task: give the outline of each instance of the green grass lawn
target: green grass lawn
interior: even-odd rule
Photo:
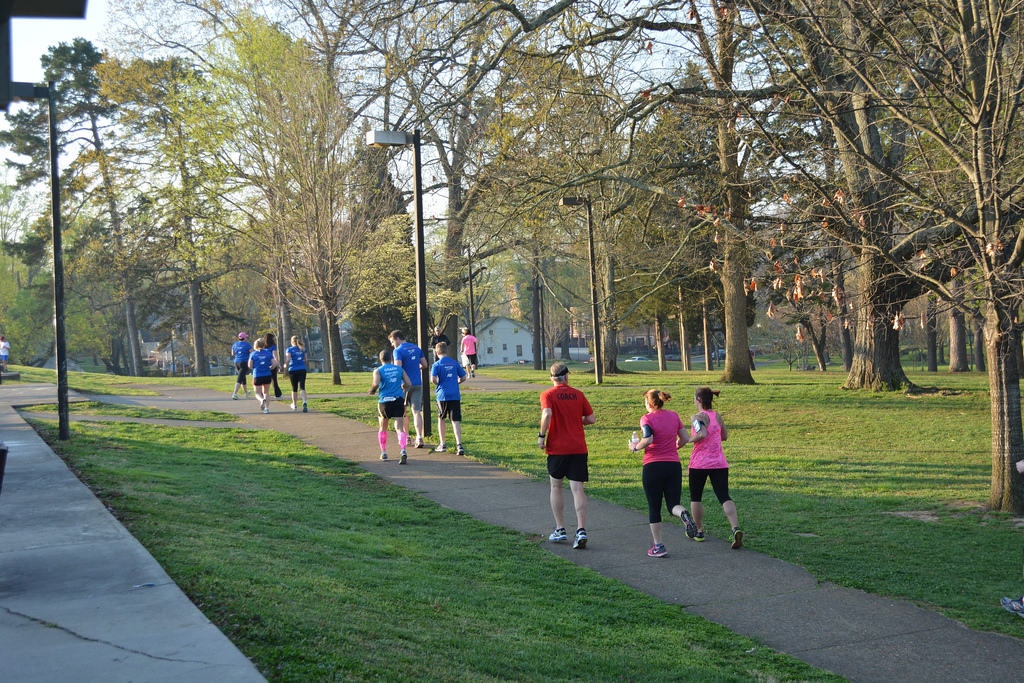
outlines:
[[[59,445],[192,597],[275,681],[410,676],[439,680],[508,678],[600,680],[649,678],[652,670],[686,680],[809,680],[819,675],[792,662],[729,660],[752,646],[703,622],[697,627],[678,611],[549,556],[534,539],[476,523],[276,434],[240,432],[197,437],[147,425],[75,425],[72,442]],[[592,495],[642,512],[647,509],[640,484],[640,461],[626,450],[627,436],[638,427],[644,389],[657,386],[675,394],[668,407],[688,416],[694,387],[707,384],[723,390],[716,404],[731,431],[724,448],[731,465],[731,488],[750,549],[802,565],[822,580],[914,601],[978,628],[1024,638],[1024,621],[1002,610],[998,597],[1022,594],[1022,520],[984,510],[991,470],[987,380],[983,374],[907,373],[916,384],[937,389],[914,395],[843,391],[843,373],[790,372],[784,367],[759,366],[754,386],[717,385],[719,373],[633,372],[611,376],[601,388],[574,366],[573,383],[585,388],[599,420],[589,431]],[[537,393],[465,393],[464,438],[471,456],[531,475],[545,477],[543,456],[536,450]],[[373,400],[366,397],[317,398],[315,407],[375,425]],[[542,660],[558,661],[554,633],[570,624],[582,624],[565,639],[583,642],[576,672]],[[526,599],[533,594],[559,594],[543,580],[553,561],[560,576],[581,587],[579,600]],[[547,372],[518,367],[483,369],[482,374],[547,384]],[[708,532],[723,538],[729,529],[710,489],[704,494]],[[507,581],[512,598],[492,604],[498,616],[482,614]],[[620,595],[622,600],[605,612],[590,595]],[[673,649],[675,630],[703,634]],[[467,643],[480,641],[485,655],[470,657]],[[690,659],[691,649],[707,649],[705,658]],[[202,443],[202,450],[183,448],[180,443]],[[648,629],[654,618],[666,628]]]
[[[688,416],[693,412],[692,391],[705,383],[723,390],[716,404],[731,432],[724,448],[730,464],[730,486],[749,548],[804,566],[820,579],[933,607],[971,627],[1024,637],[1024,620],[1013,619],[999,606],[999,597],[1024,593],[1022,578],[1023,521],[985,510],[991,474],[989,407],[986,376],[976,373],[962,375],[907,373],[917,385],[938,390],[913,395],[844,391],[842,373],[791,373],[779,368],[756,372],[757,386],[716,385],[717,373],[650,372],[614,375],[604,386],[586,388],[599,422],[588,430],[592,495],[642,512],[647,509],[640,482],[640,460],[625,448],[630,433],[638,428],[643,409],[642,392],[649,386],[669,390],[675,398],[666,406]],[[539,410],[536,393],[467,394],[463,407],[464,442],[473,457],[541,478],[546,476],[544,459],[535,449]],[[318,407],[374,425],[372,406],[362,399],[340,398],[318,401]],[[704,496],[706,521],[710,534],[727,538],[728,524],[709,487]],[[515,368],[486,369],[485,374],[512,379],[518,375],[539,383],[547,373]]]
[[[588,681],[657,680],[728,681],[840,681],[828,674],[555,556],[542,549],[541,538],[490,526],[430,501],[284,435],[260,430],[204,430],[125,423],[73,423],[71,440],[55,443],[55,427],[51,421],[39,425],[48,441],[68,460],[210,619],[255,662],[262,673],[271,681],[412,680],[421,681]]]

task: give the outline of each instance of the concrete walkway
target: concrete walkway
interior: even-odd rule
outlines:
[[[998,682],[1020,680],[1020,666],[1024,659],[1024,641],[1001,635],[973,631],[952,620],[910,604],[820,582],[802,568],[747,549],[735,551],[717,537],[700,544],[686,540],[681,524],[665,524],[664,535],[670,555],[662,560],[646,557],[650,534],[645,515],[591,498],[587,526],[591,540],[586,551],[572,551],[569,544],[543,543],[551,552],[764,643],[769,647],[855,681]],[[411,449],[408,466],[378,460],[376,428],[318,412],[292,413],[286,401],[272,403],[270,415],[263,415],[254,399],[232,401],[226,392],[161,387],[161,396],[94,397],[129,405],[234,412],[250,427],[286,432],[450,508],[463,511],[483,521],[527,533],[546,535],[552,526],[547,483],[449,454],[434,454],[425,449]],[[63,589],[29,575],[9,587],[7,571],[15,571],[20,560],[7,549],[18,533],[9,521],[11,507],[31,506],[36,511],[15,513],[29,520],[38,517],[38,480],[23,475],[23,437],[12,453],[0,503],[0,602],[4,620],[17,618],[30,623],[68,623],[61,605],[79,594],[84,577],[65,574]],[[70,545],[68,553],[93,554],[83,537],[89,530],[46,514],[33,523],[37,545]],[[122,623],[137,606],[100,600],[90,607],[93,621]],[[156,595],[155,591],[130,590],[132,585],[154,582],[169,596],[172,591],[165,577],[155,580],[136,575],[122,580],[119,596]],[[27,637],[18,650],[22,671],[32,673],[31,666],[47,659]],[[544,388],[476,377],[468,388],[474,391]],[[0,391],[0,435],[8,441],[9,404],[32,397],[12,398],[7,387]],[[248,680],[244,665],[219,676],[190,675],[177,680]],[[76,561],[69,556],[51,559],[51,566],[76,567]],[[566,527],[575,528],[570,497],[567,493]],[[55,605],[42,616],[27,608],[43,603]],[[40,401],[53,394],[53,386],[34,389]],[[19,676],[11,680],[57,680],[50,676]],[[205,634],[189,642],[207,640],[205,619],[194,625]],[[221,662],[208,652],[187,659]],[[532,438],[534,425],[527,425],[521,431]],[[31,602],[23,610],[11,607],[24,600]],[[100,680],[76,675],[66,680]],[[223,659],[234,661],[223,647]],[[128,680],[105,675],[102,680]]]

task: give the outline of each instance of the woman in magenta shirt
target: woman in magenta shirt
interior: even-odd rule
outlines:
[[[742,545],[743,532],[739,528],[736,507],[730,496],[728,483],[729,465],[724,456],[721,443],[728,439],[728,431],[720,415],[712,409],[712,400],[721,392],[703,386],[695,392],[695,405],[699,412],[691,416],[692,436],[681,443],[694,443],[689,463],[689,486],[691,503],[698,533],[691,538],[698,541],[704,541],[702,495],[709,478],[715,493],[732,528],[730,539],[732,549],[739,549]]]
[[[653,543],[647,554],[652,557],[663,557],[668,553],[662,541],[662,524],[661,507],[663,499],[672,516],[679,516],[686,527],[688,537],[693,538],[696,533],[696,525],[685,507],[681,505],[682,477],[681,461],[678,452],[679,446],[687,441],[686,427],[675,412],[664,409],[664,403],[672,398],[667,392],[651,389],[644,394],[647,413],[640,420],[642,438],[630,446],[633,452],[643,451],[642,483],[648,502],[650,527]]]

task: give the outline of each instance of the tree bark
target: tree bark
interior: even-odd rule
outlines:
[[[189,281],[188,287],[192,333],[194,366],[197,376],[209,376],[209,369],[205,349],[202,318],[202,294],[200,284],[193,279]]]
[[[854,344],[853,362],[844,387],[848,389],[869,389],[879,391],[893,391],[909,388],[911,384],[902,367],[899,352],[899,331],[894,329],[894,321],[902,310],[906,295],[886,277],[889,273],[883,263],[865,251],[860,257],[861,287],[860,304],[855,311],[856,329]]]
[[[927,372],[937,372],[938,365],[937,362],[937,330],[936,307],[934,302],[929,300],[927,304],[925,316],[925,324],[927,355]]]
[[[964,312],[955,308],[950,311],[949,318],[950,337],[949,372],[968,372],[969,368],[966,341],[966,329]]]
[[[654,326],[656,347],[658,359],[658,365],[659,371],[664,371],[667,369],[666,365],[664,344],[663,341],[663,323],[661,314],[654,315]]]
[[[1010,512],[1018,516],[1024,513],[1024,476],[1016,472],[1015,462],[1024,456],[1024,432],[1022,432],[1019,376],[1016,359],[1020,338],[1011,321],[990,297],[986,312],[985,332],[990,390],[992,453],[992,471],[989,506],[993,509]]]
[[[685,314],[683,300],[682,286],[677,287],[678,301],[678,306],[677,313],[679,324],[680,352],[682,371],[687,372],[692,371],[690,352],[691,346],[685,321]]]

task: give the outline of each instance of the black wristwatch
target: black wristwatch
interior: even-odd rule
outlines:
[[[544,434],[538,433],[538,438],[546,438],[546,435]]]

